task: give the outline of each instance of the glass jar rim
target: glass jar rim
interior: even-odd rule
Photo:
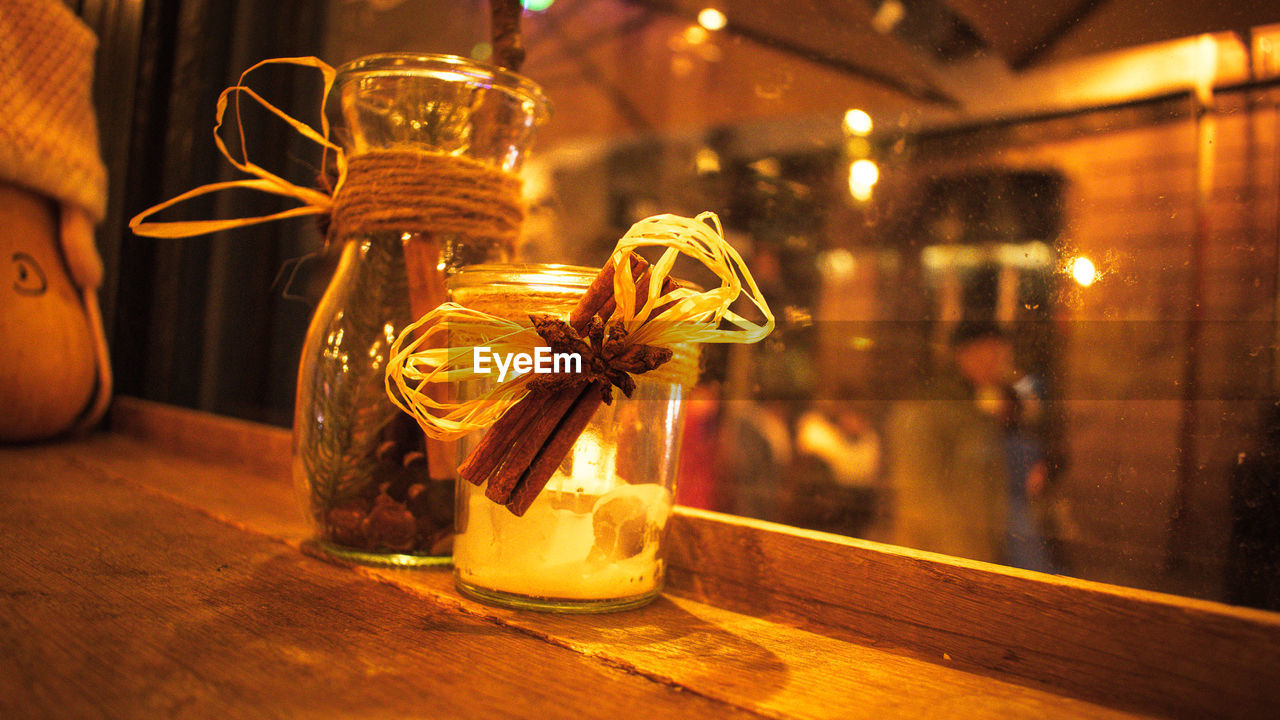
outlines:
[[[559,286],[571,289],[587,288],[601,269],[565,264],[543,263],[487,263],[464,266],[447,277],[446,283],[450,289],[474,288],[491,285],[546,285]]]
[[[462,288],[468,289],[490,284],[509,285],[561,285],[572,288],[587,287],[600,272],[602,268],[556,263],[479,263],[465,266],[454,271],[445,279],[449,289]],[[701,284],[678,278],[672,277],[672,281],[680,287],[704,293],[705,289]]]
[[[500,89],[525,100],[532,101],[535,106],[535,122],[540,123],[550,115],[551,104],[541,86],[527,77],[505,69],[460,56],[447,54],[395,52],[367,55],[348,62],[338,67],[334,85],[335,91],[355,78],[374,76],[433,77]]]

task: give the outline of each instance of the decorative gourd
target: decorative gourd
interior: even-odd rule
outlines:
[[[62,220],[55,202],[17,186],[0,182],[0,369],[0,441],[25,441],[46,438],[68,430],[90,414],[98,384],[99,340],[63,252]]]
[[[0,442],[37,440],[90,427],[103,415],[111,395],[111,368],[97,298],[104,268],[94,243],[93,225],[104,217],[106,206],[106,170],[99,155],[97,128],[91,95],[96,37],[68,6],[57,0],[0,0],[0,107],[6,121],[0,125]]]

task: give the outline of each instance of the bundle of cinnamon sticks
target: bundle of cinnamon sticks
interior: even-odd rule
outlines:
[[[530,316],[537,331],[554,350],[574,350],[583,355],[583,372],[541,376],[530,381],[530,392],[500,417],[459,467],[459,476],[477,485],[488,483],[485,496],[519,516],[525,513],[558,468],[601,404],[612,401],[611,387],[616,386],[629,397],[635,385],[631,375],[651,371],[672,357],[670,349],[628,343],[620,322],[609,322],[617,307],[614,291],[615,264],[609,262],[590,284],[565,323],[546,316]],[[641,307],[647,300],[651,276],[649,263],[634,253],[629,258],[632,277],[636,278],[636,306]],[[660,295],[668,294],[676,285],[668,278],[664,282]],[[666,307],[655,309],[649,316],[654,317]]]

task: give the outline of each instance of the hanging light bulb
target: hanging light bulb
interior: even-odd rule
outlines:
[[[1094,263],[1088,258],[1084,256],[1078,256],[1072,260],[1069,266],[1070,272],[1074,280],[1083,287],[1089,287],[1097,280],[1097,272]]]
[[[871,196],[873,187],[879,180],[879,169],[873,161],[866,159],[860,159],[851,164],[849,174],[849,186],[852,196],[859,201],[867,201]]]
[[[717,31],[723,29],[727,24],[727,18],[723,12],[715,8],[708,7],[703,9],[698,13],[697,20],[700,25],[707,30],[712,31]]]
[[[872,119],[869,114],[860,109],[850,109],[845,113],[843,125],[847,132],[856,136],[862,137],[870,134],[873,126]]]

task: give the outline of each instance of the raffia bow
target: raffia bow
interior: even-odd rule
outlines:
[[[241,74],[237,84],[224,90],[219,96],[216,107],[216,120],[213,132],[218,150],[235,168],[255,178],[205,184],[141,212],[130,220],[129,227],[135,234],[160,238],[177,238],[194,236],[289,218],[329,214],[335,197],[344,186],[347,174],[347,160],[340,147],[329,139],[330,129],[326,113],[326,103],[336,77],[336,70],[316,57],[271,58],[257,63]],[[305,138],[322,147],[322,175],[328,171],[331,156],[336,179],[328,192],[296,185],[249,160],[240,123],[239,100],[242,95],[247,96],[281,119]],[[268,64],[283,64],[314,68],[321,72],[324,84],[320,112],[321,121],[319,130],[292,117],[271,103],[245,84],[247,76],[255,70]],[[234,189],[247,189],[300,200],[301,206],[263,216],[215,220],[161,222],[147,222],[147,218],[170,207],[199,196]],[[220,134],[229,101],[233,99],[242,156],[238,160],[231,152]]]
[[[725,240],[718,216],[706,211],[695,218],[661,214],[636,223],[617,244],[606,265],[613,265],[613,298],[617,305],[609,325],[615,328],[607,337],[601,327],[597,346],[589,354],[591,360],[601,360],[593,372],[626,392],[630,374],[639,371],[681,343],[755,343],[774,329],[775,319],[740,254]],[[534,321],[534,326],[526,326],[447,302],[408,326],[392,344],[385,383],[392,401],[416,420],[428,437],[449,441],[488,427],[542,382],[557,382],[531,373],[497,385],[479,397],[459,402],[444,401],[431,397],[430,386],[482,377],[472,365],[474,346],[439,347],[450,332],[480,339],[494,354],[529,353],[541,345],[552,346],[536,325],[541,322],[544,330],[553,326],[550,320]],[[680,254],[705,266],[721,280],[719,286],[704,291],[665,284]],[[637,299],[637,278],[633,275],[629,259],[638,248],[666,248],[658,261],[651,265],[647,294]],[[729,308],[743,297],[761,312],[764,323],[751,322]],[[588,356],[584,355],[584,371],[588,370]]]

